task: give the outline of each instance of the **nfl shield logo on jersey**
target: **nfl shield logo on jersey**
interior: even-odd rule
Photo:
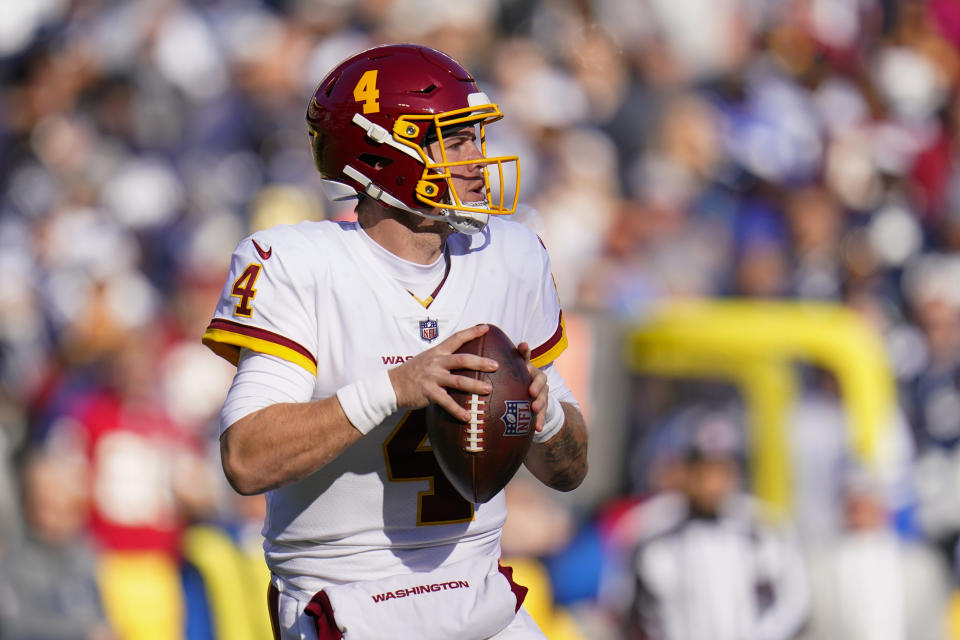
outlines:
[[[431,342],[438,337],[438,324],[437,320],[426,319],[419,322],[420,332],[420,336],[424,341]]]
[[[519,436],[528,434],[530,429],[532,416],[531,409],[531,403],[528,401],[505,401],[506,406],[506,410],[501,420],[505,425],[504,435],[511,436]]]

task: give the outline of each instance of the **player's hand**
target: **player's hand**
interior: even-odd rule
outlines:
[[[518,346],[519,351],[525,360],[528,372],[532,379],[529,389],[530,396],[534,399],[532,403],[531,408],[535,415],[535,430],[539,432],[543,429],[545,421],[548,399],[549,387],[546,374],[540,369],[531,363],[531,350],[527,342],[521,342]]]
[[[453,374],[452,370],[465,369],[483,372],[493,372],[500,366],[495,360],[476,355],[454,353],[464,344],[487,333],[489,325],[481,324],[455,333],[442,342],[412,358],[399,366],[389,370],[389,375],[397,397],[398,407],[412,409],[423,408],[432,402],[440,406],[453,416],[463,421],[469,421],[471,415],[448,394],[447,388],[484,395],[493,391],[489,382]]]

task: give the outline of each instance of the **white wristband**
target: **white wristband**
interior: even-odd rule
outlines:
[[[565,415],[563,407],[560,400],[552,395],[548,395],[548,404],[543,429],[533,435],[533,442],[538,443],[546,442],[559,432],[565,423]]]
[[[387,370],[385,369],[369,377],[343,387],[335,393],[344,412],[352,425],[364,435],[383,422],[398,409],[397,398]]]

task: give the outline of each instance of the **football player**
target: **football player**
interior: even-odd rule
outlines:
[[[307,109],[307,129],[320,176],[354,188],[358,198],[356,222],[305,222],[254,233],[238,245],[215,315],[202,340],[238,368],[222,411],[220,440],[224,471],[232,486],[242,494],[266,493],[265,556],[272,574],[270,605],[278,638],[544,639],[521,605],[526,589],[512,582],[510,569],[499,565],[501,528],[507,516],[502,492],[482,505],[463,500],[442,473],[426,440],[425,407],[434,402],[465,421],[470,415],[449,396],[448,388],[486,395],[490,383],[454,374],[453,370],[495,371],[495,360],[455,353],[462,344],[487,332],[489,323],[500,327],[523,352],[533,379],[529,389],[536,433],[525,464],[540,481],[563,492],[576,488],[586,474],[587,431],[576,401],[551,363],[563,351],[567,340],[547,252],[533,231],[501,217],[515,212],[519,180],[517,157],[486,157],[485,126],[502,118],[499,107],[480,91],[470,74],[448,56],[424,46],[390,45],[367,50],[344,61],[320,82]]]

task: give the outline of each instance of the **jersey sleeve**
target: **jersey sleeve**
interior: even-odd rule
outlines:
[[[532,349],[531,358],[532,364],[541,368],[553,362],[567,347],[567,339],[558,292],[551,270],[550,260],[546,249],[538,238],[537,247],[540,262],[537,302],[532,307],[532,315],[529,320],[530,326],[526,335],[531,336],[530,344]]]
[[[202,337],[203,344],[236,366],[242,348],[275,356],[299,366],[315,376],[317,372],[317,352],[316,279],[309,269],[307,261],[301,258],[302,251],[282,233],[271,230],[243,239],[233,254],[229,273],[212,319]]]
[[[311,399],[316,379],[299,366],[277,357],[242,348],[236,374],[227,395],[220,413],[221,434],[234,423],[258,410],[273,404],[288,402],[293,403],[307,402]]]

